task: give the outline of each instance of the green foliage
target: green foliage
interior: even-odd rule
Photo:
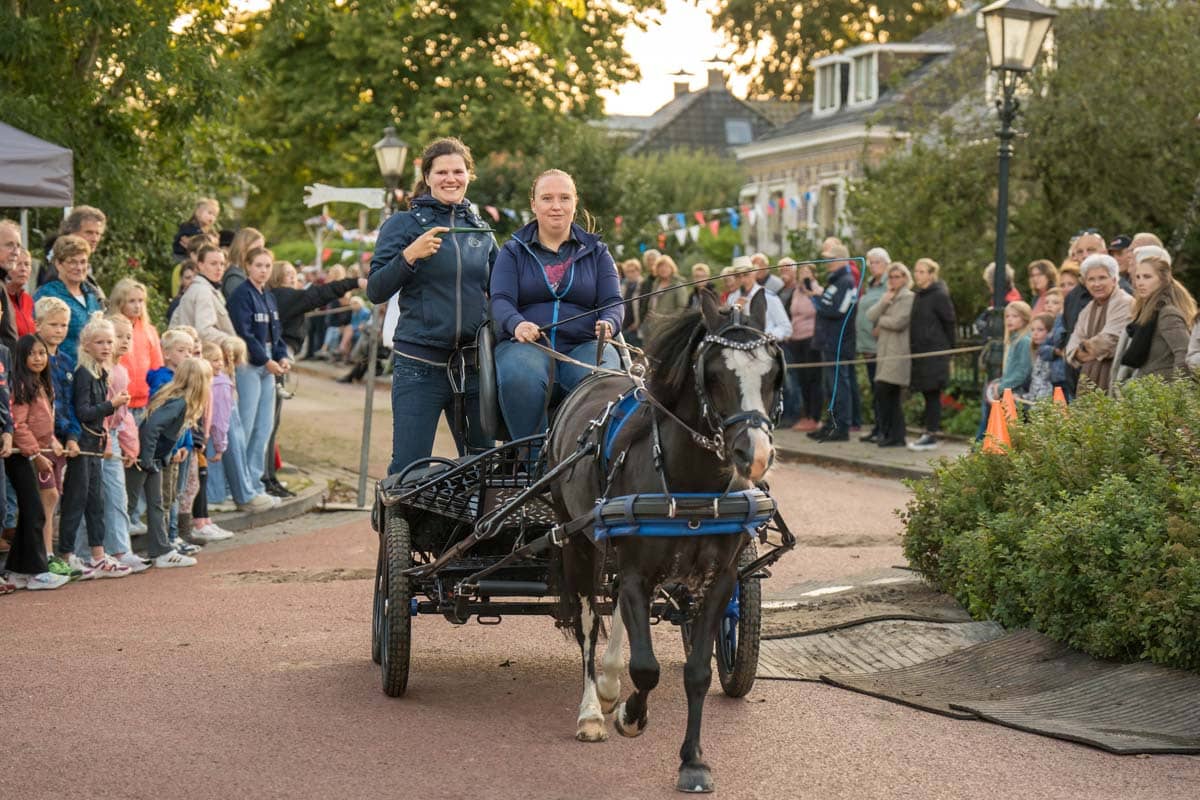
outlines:
[[[714,25],[727,36],[734,49],[734,59],[740,71],[752,77],[751,92],[783,99],[801,100],[808,91],[809,64],[814,58],[861,44],[887,41],[906,42],[963,6],[959,0],[877,0],[868,4],[857,0],[722,0],[712,12]]]
[[[71,3],[25,0],[0,6],[0,80],[3,86],[3,114],[5,122],[73,150],[77,204],[98,205],[109,217],[108,232],[92,263],[105,287],[129,272],[164,290],[171,269],[170,243],[177,224],[189,215],[195,198],[228,188],[239,164],[236,152],[243,142],[230,119],[236,94],[233,76],[216,67],[219,58],[232,57],[235,47],[223,32],[228,26],[225,2],[178,2],[174,0],[85,0]],[[62,212],[39,213],[37,223],[49,235]]]
[[[1177,273],[1194,289],[1200,288],[1200,270],[1186,267],[1200,259],[1200,179],[1194,166],[1200,163],[1200,139],[1192,124],[1200,103],[1200,82],[1165,79],[1161,76],[1190,74],[1200,42],[1200,4],[1153,0],[1136,4],[1117,0],[1101,10],[1086,8],[1063,9],[1055,22],[1055,68],[1035,73],[1029,92],[1023,94],[1010,182],[1010,224],[1007,241],[1008,260],[1016,267],[1018,288],[1027,290],[1026,264],[1037,258],[1064,259],[1069,237],[1081,228],[1096,227],[1108,236],[1147,230],[1158,233],[1176,254]],[[961,314],[965,315],[984,306],[987,294],[978,273],[994,256],[997,170],[991,118],[975,129],[950,129],[947,119],[913,119],[913,146],[892,156],[852,188],[847,201],[848,214],[862,240],[886,243],[890,253],[908,263],[927,255],[939,261]]]
[[[976,618],[995,618],[1007,627],[1032,627],[1098,657],[1149,660],[1186,669],[1200,670],[1200,490],[1200,394],[1193,379],[1169,384],[1149,377],[1129,384],[1121,401],[1097,394],[1082,395],[1065,414],[1048,402],[1035,407],[1028,422],[1012,424],[1013,450],[1005,455],[972,454],[953,462],[943,462],[930,479],[914,484],[915,496],[904,513],[906,556],[937,587],[956,596]]]
[[[624,49],[624,26],[638,23],[641,11],[659,6],[659,0],[635,0],[629,3],[530,2],[416,3],[409,0],[382,0],[370,3],[330,3],[323,0],[277,0],[270,9],[250,19],[243,37],[249,52],[243,64],[249,85],[244,123],[265,143],[255,154],[261,168],[249,177],[259,190],[250,207],[251,216],[274,230],[297,221],[303,213],[298,204],[304,185],[316,180],[345,186],[372,186],[380,181],[371,146],[387,124],[394,124],[415,158],[426,141],[441,135],[458,135],[479,155],[510,150],[520,141],[538,152],[541,140],[567,122],[601,114],[599,91],[636,78],[639,72]]]

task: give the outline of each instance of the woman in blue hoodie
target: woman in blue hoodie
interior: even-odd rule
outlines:
[[[534,182],[530,199],[535,221],[517,231],[501,250],[491,278],[491,311],[497,335],[496,364],[500,404],[508,430],[514,439],[544,431],[547,426],[546,399],[551,379],[562,392],[569,392],[589,373],[584,368],[557,362],[530,343],[540,341],[558,352],[585,363],[596,363],[596,337],[610,337],[621,329],[624,313],[619,277],[612,257],[600,238],[574,223],[577,204],[576,185],[567,173],[554,169],[542,173]],[[611,368],[619,367],[619,359],[612,345],[605,345],[600,365]],[[596,312],[557,326],[558,322],[591,310]],[[556,324],[543,335],[541,326]]]
[[[431,455],[438,418],[445,412],[461,455],[468,441],[473,447],[488,447],[480,426],[477,372],[473,365],[466,367],[463,394],[467,427],[465,439],[453,417],[455,398],[448,367],[462,346],[472,344],[485,316],[488,275],[496,256],[495,240],[465,198],[474,167],[470,151],[460,140],[444,137],[427,146],[420,160],[422,174],[408,211],[390,216],[381,228],[371,264],[366,293],[373,303],[382,304],[398,293],[400,316],[393,338],[393,451],[388,474],[398,473],[414,461]]]

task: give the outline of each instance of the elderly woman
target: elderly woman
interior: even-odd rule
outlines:
[[[1046,293],[1057,285],[1057,271],[1052,262],[1045,259],[1040,259],[1030,263],[1028,267],[1031,295],[1034,299],[1032,306],[1034,313],[1038,314],[1045,311],[1045,299]]]
[[[1109,390],[1115,394],[1120,384],[1129,379],[1154,374],[1169,380],[1185,370],[1191,323],[1197,312],[1197,305],[1190,293],[1173,276],[1170,255],[1161,247],[1148,246],[1137,249],[1132,277],[1135,294],[1131,312],[1133,320],[1121,334],[1114,360],[1117,372]]]
[[[688,296],[687,289],[681,286],[682,280],[675,262],[669,255],[661,255],[654,264],[654,281],[650,287],[650,293],[659,292],[646,298],[645,317],[641,327],[644,342],[651,342],[664,321],[684,311],[688,306]]]
[[[13,318],[17,337],[36,333],[33,315],[33,298],[26,290],[32,271],[32,259],[30,251],[22,247],[17,251],[17,255],[4,278],[6,292]]]
[[[1005,302],[1009,303],[1022,300],[1022,296],[1015,286],[1015,271],[1011,265],[1005,265],[1006,287]],[[994,298],[994,279],[996,266],[994,262],[988,264],[982,273],[982,279],[987,289],[987,294],[990,308]]]
[[[597,337],[608,338],[620,331],[624,315],[616,266],[604,242],[574,222],[578,199],[574,181],[568,173],[553,168],[535,178],[530,198],[534,221],[515,232],[497,257],[490,281],[492,318],[500,341],[495,355],[500,405],[510,435],[517,439],[547,430],[547,403],[554,389],[569,393],[589,372],[586,368],[554,361],[533,343],[541,340],[558,353],[583,363],[594,363],[597,357]],[[600,365],[613,369],[620,365],[615,349],[606,343],[600,355]],[[661,271],[662,258],[654,266]],[[552,326],[544,334],[541,326]]]
[[[873,332],[876,326],[874,320],[869,317],[869,311],[890,288],[886,276],[891,260],[887,251],[881,247],[876,247],[869,250],[866,255],[868,274],[867,284],[860,297],[856,319],[856,339],[859,358],[866,360],[865,367],[869,384],[873,387],[876,380],[876,369],[875,358],[877,351],[877,343]],[[873,397],[872,402],[875,419],[872,429],[868,434],[861,437],[861,441],[873,443],[880,441],[879,406]]]
[[[1065,351],[1066,361],[1080,371],[1079,394],[1092,388],[1107,392],[1110,387],[1114,355],[1121,333],[1131,320],[1132,298],[1118,286],[1118,263],[1110,256],[1098,253],[1088,256],[1081,265],[1081,272],[1085,288],[1092,298],[1079,314]]]
[[[913,274],[915,286],[910,333],[911,353],[918,354],[938,352],[953,348],[956,338],[956,316],[946,285],[938,279],[940,265],[932,259],[923,258],[914,263]],[[924,434],[908,445],[911,450],[932,450],[938,446],[937,436],[941,426],[941,393],[948,383],[950,356],[944,355],[914,359],[911,367],[910,390],[924,395]]]
[[[911,372],[910,345],[910,328],[914,296],[911,290],[913,279],[906,265],[894,261],[886,269],[886,290],[866,313],[872,325],[872,334],[877,344],[878,363],[874,371],[878,434],[876,443],[880,447],[905,447],[905,423],[902,405],[903,389],[909,385]]]
[[[700,290],[705,289],[716,294],[715,284],[711,280],[711,269],[706,263],[697,263],[692,266],[691,281],[705,281],[690,287],[687,305],[687,309],[699,309],[701,301]]]
[[[103,310],[100,298],[87,279],[92,248],[83,237],[67,234],[56,238],[53,250],[53,259],[58,277],[39,288],[35,295],[35,302],[45,297],[55,297],[64,301],[70,310],[70,318],[67,336],[58,348],[58,354],[67,358],[72,372],[76,364],[80,333],[93,314]]]

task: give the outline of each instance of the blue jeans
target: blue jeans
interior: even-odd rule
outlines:
[[[496,346],[495,357],[500,405],[510,434],[515,439],[543,432],[547,429],[546,396],[551,374],[551,358],[530,344],[507,340]],[[554,362],[555,385],[565,395],[591,373],[584,368],[560,362]],[[579,344],[565,355],[587,364],[596,363],[596,341]],[[619,357],[612,345],[605,345],[600,365],[612,369],[620,369]]]
[[[483,437],[479,414],[478,373],[473,369],[468,370],[464,391],[465,415],[468,429],[464,440],[463,432],[455,430],[454,397],[445,367],[394,354],[392,382],[393,444],[391,461],[388,468],[388,475],[397,473],[418,459],[429,457],[432,451],[439,417],[445,414],[460,455],[464,453],[466,443],[475,448],[488,448],[494,443]]]
[[[276,389],[275,378],[263,367],[241,366],[236,370],[236,381],[238,396],[238,408],[246,439],[246,470],[250,485],[256,494],[264,491],[262,479],[265,469],[267,443],[270,438],[274,422],[275,394]]]
[[[855,374],[853,365],[826,366],[824,369],[826,392],[832,403],[830,426],[840,432],[848,430],[852,423],[853,389]],[[822,350],[821,355],[822,361],[838,361],[838,352],[834,350]]]
[[[214,452],[211,436],[207,445],[208,473],[206,492],[208,502],[213,504],[222,502],[229,496],[239,505],[247,502],[258,493],[250,485],[246,464],[245,439],[238,408],[236,403],[231,410],[230,422],[227,439],[227,447],[219,461],[213,461]]]
[[[780,343],[787,366],[784,377],[783,395],[784,405],[781,424],[791,424],[797,421],[804,415],[803,410],[804,400],[800,377],[801,370],[791,368],[793,365],[803,363],[802,355],[797,342],[787,341]]]
[[[125,470],[121,461],[122,452],[116,436],[112,435],[109,440],[113,458],[101,459],[101,472],[102,494],[104,506],[104,550],[109,554],[130,552],[132,548],[129,533],[130,521],[127,509],[127,498],[125,480]],[[75,553],[82,558],[90,558],[90,550],[87,544],[85,524],[81,524],[77,531]]]

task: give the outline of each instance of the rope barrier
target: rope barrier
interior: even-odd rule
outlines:
[[[848,366],[896,360],[911,360],[935,357],[943,357],[958,354],[981,351],[985,346],[971,346],[924,353],[878,357],[867,359],[861,359],[819,362],[808,362],[801,364],[788,364],[788,369],[800,369],[833,366]]]

